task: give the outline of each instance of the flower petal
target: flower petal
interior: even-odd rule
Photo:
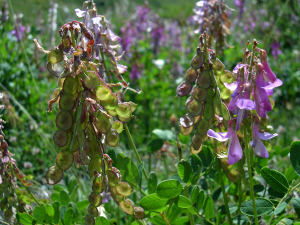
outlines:
[[[224,83],[224,86],[228,89],[232,91],[234,91],[237,87],[237,82],[233,82],[235,83],[227,84],[229,83]]]
[[[275,137],[279,135],[277,133],[271,134],[266,132],[262,133],[261,133],[257,131],[255,131],[255,132],[259,139],[264,140],[268,140],[274,137]]]
[[[269,156],[268,152],[266,148],[260,139],[256,136],[254,141],[252,141],[256,144],[255,145],[253,148],[254,153],[258,156],[264,158],[268,158]]]
[[[263,87],[265,89],[272,89],[280,86],[284,83],[279,79],[277,78],[274,82],[274,83],[268,85]]]
[[[228,140],[228,138],[232,135],[232,131],[231,128],[228,128],[228,132],[226,133],[227,132],[222,132],[218,133],[210,129],[208,130],[207,135],[210,137],[217,139],[219,141],[223,142],[227,140]]]
[[[87,11],[83,11],[79,9],[75,9],[75,12],[77,16],[81,18],[82,17],[87,13]]]
[[[241,108],[239,109],[253,110],[255,109],[255,105],[253,101],[249,99],[238,99],[236,103],[237,107]]]
[[[229,147],[228,156],[228,164],[232,165],[233,164],[239,161],[242,157],[243,156],[243,152],[241,147],[236,133],[234,131],[231,138],[231,142]]]

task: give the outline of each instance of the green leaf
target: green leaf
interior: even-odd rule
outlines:
[[[151,194],[156,192],[157,182],[157,177],[156,173],[152,172],[149,175],[147,190],[148,188],[148,194]]]
[[[79,214],[78,209],[75,203],[73,202],[69,202],[68,207],[73,209],[73,212],[76,219]]]
[[[276,191],[280,193],[284,193],[288,190],[289,186],[289,184],[287,178],[281,173],[275,170],[270,169],[267,167],[263,167],[261,170],[261,174],[268,184]]]
[[[286,208],[287,204],[286,202],[283,202],[279,205],[278,205],[274,211],[274,215],[278,215],[279,214]]]
[[[41,206],[36,206],[33,212],[33,216],[37,223],[41,223],[45,218],[46,214],[46,210],[44,205],[42,203]]]
[[[273,206],[272,202],[266,199],[262,198],[256,198],[255,201],[257,212],[257,216],[261,216],[266,214],[272,211],[273,210]],[[252,200],[251,200],[244,202],[241,207],[241,212],[246,215],[250,216],[254,216],[254,212],[253,207]]]
[[[247,216],[243,215],[238,215],[240,216],[236,216],[233,220],[233,223],[239,225],[247,225],[249,222],[249,220]]]
[[[171,140],[176,138],[176,137],[172,131],[168,130],[166,130],[156,129],[151,132],[153,133],[159,137],[161,139],[170,141]]]
[[[300,175],[300,141],[295,141],[291,144],[290,151],[290,157],[291,163],[293,167],[294,170],[299,177]]]
[[[293,220],[287,218],[283,218],[283,219],[279,221],[276,225],[292,225],[293,224]]]
[[[204,214],[206,218],[211,219],[209,218],[215,217],[214,210],[214,206],[213,201],[211,196],[207,196],[205,200],[204,207]]]
[[[53,217],[55,213],[54,209],[52,205],[49,204],[45,206],[46,212],[50,217]]]
[[[201,152],[198,153],[199,158],[200,158],[202,163],[204,167],[208,167],[210,166],[212,162],[214,157],[211,151],[207,146],[203,145],[203,147],[201,151]]]
[[[192,189],[191,198],[190,196],[191,202],[192,204],[196,203],[200,190],[200,187],[198,186],[194,186],[193,191]]]
[[[286,169],[285,174],[284,174],[289,182],[292,182],[293,180],[298,178],[298,176],[295,172],[292,165],[290,166]]]
[[[182,184],[179,181],[175,180],[167,180],[158,184],[156,192],[157,195],[162,198],[172,198],[176,197],[182,192],[183,188]]]
[[[259,185],[254,185],[254,187],[253,185],[254,193],[258,193],[264,191],[264,189],[265,189],[263,185],[257,184]]]
[[[284,197],[284,193],[280,193],[276,191],[270,187],[269,186],[268,191],[269,195],[276,198],[283,198]]]
[[[51,195],[51,199],[54,203],[56,201],[60,202],[60,193],[55,192]]]
[[[142,198],[139,204],[144,210],[151,211],[157,210],[162,208],[167,204],[168,200],[169,199],[164,199],[159,197],[156,193],[149,195]]]
[[[193,171],[193,173],[194,175],[202,173],[201,172],[202,168],[202,164],[201,160],[197,155],[193,154],[189,156],[187,161],[189,162],[192,167]]]
[[[99,217],[99,216],[96,218],[95,225],[109,225],[109,224],[108,220],[104,217]]]
[[[56,225],[59,221],[60,215],[60,206],[59,202],[54,202],[52,205],[54,209],[54,214],[53,221]]]
[[[292,201],[292,205],[295,211],[299,218],[300,216],[300,198],[294,198]]]
[[[87,208],[88,204],[89,206],[89,201],[87,200],[83,200],[85,201],[78,202],[76,205],[78,210],[80,211],[86,208]]]
[[[23,212],[25,213],[19,213],[18,211],[17,216],[18,221],[19,221],[24,225],[32,225],[33,220],[34,220],[32,216],[27,213]]]
[[[64,215],[64,219],[63,220],[65,225],[69,225],[72,224],[73,219],[74,217],[74,213],[72,208],[68,208]]]
[[[122,179],[126,180],[135,185],[137,185],[139,181],[140,177],[139,176],[139,172],[137,167],[130,159],[130,158],[121,153],[122,154],[118,154],[117,159],[117,167],[120,171],[122,175]]]
[[[180,195],[175,199],[175,204],[180,208],[187,208],[191,207],[191,203],[189,199],[187,197]]]
[[[180,217],[177,219],[173,221],[174,222],[170,224],[174,225],[184,225],[188,223],[189,222],[189,218],[187,216],[184,216]]]
[[[115,152],[112,148],[111,150],[109,150],[107,154],[108,154],[113,161],[113,162],[112,166],[116,167],[117,163],[116,165],[117,161],[117,157]]]
[[[204,204],[205,196],[204,190],[201,190],[198,195],[198,196],[196,204],[196,208],[198,212],[199,212],[203,205]]]
[[[172,204],[171,208],[168,211],[167,216],[170,222],[171,222],[177,218],[182,211],[182,209],[177,206],[178,205]]]
[[[142,182],[143,170],[144,166],[144,162],[143,162],[138,166],[139,176],[139,180],[138,184],[141,189]]]
[[[60,219],[63,220],[64,218],[64,216],[67,210],[68,210],[67,206],[61,206],[60,209]]]
[[[71,200],[67,192],[63,190],[63,191],[60,192],[60,204],[62,205],[66,205],[66,207]]]
[[[181,160],[178,164],[178,173],[180,177],[185,183],[190,184],[193,177],[193,171],[191,166],[188,161]]]
[[[155,139],[151,141],[147,146],[147,150],[149,153],[153,153],[161,149],[164,143],[165,142],[161,139]]]

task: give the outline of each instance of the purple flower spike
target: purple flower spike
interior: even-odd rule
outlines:
[[[259,132],[258,119],[257,117],[256,120],[252,129],[252,131],[253,141],[250,141],[250,143],[253,148],[254,153],[258,156],[264,158],[268,158],[269,156],[268,152],[266,148],[261,140],[267,140],[277,136],[277,133],[273,134],[273,135],[266,132],[262,133]]]
[[[232,165],[233,164],[237,162],[242,158],[243,154],[243,152],[236,133],[232,128],[233,127],[229,127],[227,133],[222,132],[218,133],[210,129],[208,130],[207,134],[208,136],[216,139],[219,141],[223,142],[228,140],[229,139],[228,161],[228,164]],[[231,119],[231,122],[230,120],[229,124],[233,124]]]
[[[267,59],[267,55],[265,50],[261,49],[260,51],[261,55],[261,60],[263,67],[263,68],[266,73],[266,78],[272,83],[274,83],[277,78],[275,74],[272,71],[268,64]]]

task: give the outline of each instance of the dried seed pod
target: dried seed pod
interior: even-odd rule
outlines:
[[[183,136],[186,136],[192,133],[193,129],[193,126],[187,128],[182,126],[180,126],[180,131]]]
[[[82,78],[84,85],[89,89],[96,89],[100,84],[100,79],[97,73],[93,71],[87,71],[80,74],[80,75]]]
[[[53,185],[57,183],[62,179],[63,175],[63,171],[60,167],[56,166],[52,166],[52,168],[51,166],[47,172],[46,177],[46,179],[48,184]]]
[[[192,84],[186,81],[183,81],[177,88],[177,96],[182,97],[186,96],[187,95],[191,92],[192,88]]]
[[[89,199],[88,197],[89,202],[92,206],[97,207],[101,205],[102,203],[102,196],[98,193],[93,192],[89,195]]]
[[[185,80],[189,82],[190,83],[194,83],[196,80],[198,75],[197,70],[196,70],[192,68],[188,69],[185,76]]]
[[[56,165],[60,168],[65,171],[65,170],[69,169],[72,165],[74,160],[73,154],[71,152],[67,151],[61,151],[56,158]]]
[[[112,126],[110,118],[111,120],[111,118],[108,114],[101,112],[97,114],[97,119],[95,123],[94,123],[97,129],[100,133],[104,133],[104,134],[108,133],[111,129]]]
[[[186,128],[193,126],[194,122],[194,117],[192,115],[188,114],[185,115],[180,118],[180,125]]]
[[[112,197],[115,201],[116,202],[118,203],[124,200],[124,196],[119,194],[116,189],[116,187],[110,189],[111,191],[111,195]]]
[[[114,121],[112,124],[112,128],[114,129],[119,133],[121,133],[123,130],[123,123],[119,121]]]
[[[92,188],[93,192],[100,194],[101,193],[104,191],[104,186],[102,177],[100,176],[101,177],[96,177],[93,181]]]
[[[119,182],[117,186],[116,187],[116,191],[120,194],[126,197],[132,194],[132,189],[130,185],[124,182]]]
[[[85,221],[85,225],[94,225],[95,224],[95,220],[93,216],[89,214],[87,214],[84,219]]]
[[[134,214],[133,215],[135,219],[143,219],[145,216],[145,212],[143,208],[138,206],[139,207],[134,207]]]
[[[192,145],[194,149],[199,149],[201,147],[202,143],[202,136],[199,134],[197,133],[193,136],[192,141]]]
[[[188,113],[195,117],[195,116],[199,116],[202,112],[203,111],[203,107],[202,103],[195,100],[194,100],[189,104],[187,109]]]
[[[127,214],[132,215],[134,214],[134,211],[133,206],[126,201],[121,201],[119,204],[120,208]]]
[[[119,134],[115,129],[111,129],[106,135],[106,139],[105,139],[107,144],[112,147],[114,147],[118,145],[119,141]]]
[[[63,59],[63,53],[60,49],[56,47],[57,48],[54,48],[50,51],[48,55],[48,59],[49,63],[54,64],[56,64],[62,61]]]
[[[68,93],[61,95],[60,98],[59,105],[61,110],[66,111],[70,111],[74,109],[75,105],[75,101],[74,97],[70,94],[66,94]]]
[[[59,113],[58,114],[56,118],[56,125],[58,129],[65,130],[65,131],[70,130],[73,125],[73,117],[71,113],[66,111],[62,111]]]
[[[201,51],[196,54],[198,55],[195,55],[191,61],[191,67],[195,69],[197,69],[201,67],[204,63],[205,57],[205,55],[203,51]]]
[[[119,182],[119,179],[117,175],[114,171],[110,170],[108,170],[107,169],[106,174],[108,178],[108,186],[112,188],[113,187],[117,186]]]
[[[126,118],[130,118],[132,113],[131,114],[131,109],[129,105],[124,103],[119,103],[117,109],[116,107],[116,111],[118,115],[118,116]]]
[[[100,85],[102,86],[99,86],[96,90],[96,95],[97,99],[102,100],[108,100],[112,94],[111,89],[106,86]]]
[[[202,88],[197,87],[199,88],[195,89],[193,96],[195,100],[199,101],[200,102],[205,100],[207,95],[207,93],[206,89]]]
[[[64,92],[70,94],[75,94],[77,92],[78,88],[78,79],[71,76],[68,77],[64,80],[63,87]]]
[[[208,70],[206,70],[202,71],[199,75],[197,80],[197,84],[199,87],[207,89],[207,88],[211,86],[211,78]]]
[[[198,148],[200,149],[195,149],[192,144],[190,147],[190,150],[191,154],[199,154],[197,153],[201,152],[203,145],[202,143],[200,147]]]
[[[200,121],[197,127],[197,131],[200,135],[204,136],[202,135],[206,135],[209,127],[208,125],[208,121],[204,119],[200,120]]]
[[[238,180],[240,175],[239,174],[236,170],[231,169],[231,170],[228,171],[226,175],[229,181],[234,182],[232,183],[236,183]]]
[[[117,108],[118,104],[118,100],[116,95],[114,94],[112,94],[109,99],[102,101],[101,100],[101,104],[105,109],[110,110],[115,110]]]
[[[94,217],[98,217],[100,213],[99,213],[98,209],[94,206],[93,205],[89,205],[87,208],[88,213]]]
[[[5,151],[8,149],[8,145],[6,141],[4,140],[2,140],[1,144],[1,148],[4,152]]]

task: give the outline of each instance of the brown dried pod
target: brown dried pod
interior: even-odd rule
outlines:
[[[87,214],[84,219],[85,221],[85,225],[94,225],[95,224],[95,220],[93,216],[89,214]]]
[[[75,105],[75,100],[71,93],[70,95],[66,93],[60,96],[60,98],[59,105],[61,110],[68,111],[70,111],[74,109]]]
[[[132,215],[134,214],[134,210],[132,205],[130,204],[125,200],[124,200],[120,202],[119,205],[122,210],[127,214]]]
[[[192,68],[188,69],[185,76],[185,80],[189,82],[190,83],[194,83],[197,78],[198,75],[197,70],[196,70]]]
[[[66,151],[62,151],[57,155],[56,160],[56,165],[60,168],[65,171],[65,170],[69,169],[72,165],[74,160],[73,154],[71,152],[64,150]]]
[[[99,213],[98,209],[94,206],[93,205],[89,205],[87,208],[88,213],[94,217],[98,217],[100,213]]]
[[[71,76],[70,76],[66,78],[65,79],[63,83],[63,89],[65,93],[71,94],[75,94],[77,92],[78,86],[78,79]],[[61,77],[60,79],[62,79]]]
[[[53,185],[57,183],[62,179],[63,175],[63,171],[60,167],[56,166],[51,166],[53,167],[50,167],[46,175],[46,179],[48,184]]]
[[[203,51],[200,51],[196,54],[198,55],[195,55],[191,61],[191,67],[195,69],[197,69],[201,67],[204,63],[205,59],[205,55]]]
[[[192,88],[192,84],[186,81],[183,81],[177,88],[177,96],[182,97],[187,95],[191,92]]]
[[[193,100],[188,106],[187,110],[189,114],[190,114],[195,117],[200,115],[201,114],[203,110],[203,106],[202,103],[195,100]]]
[[[102,203],[102,196],[98,193],[92,192],[89,196],[88,201],[89,199],[89,203],[95,207],[97,207],[101,205]]]
[[[56,125],[58,129],[65,130],[65,131],[70,130],[73,125],[73,117],[71,113],[67,111],[62,111],[59,113],[58,114],[56,118]]]
[[[145,212],[143,208],[138,206],[139,207],[134,207],[134,214],[133,215],[135,219],[143,219],[145,216]]]

